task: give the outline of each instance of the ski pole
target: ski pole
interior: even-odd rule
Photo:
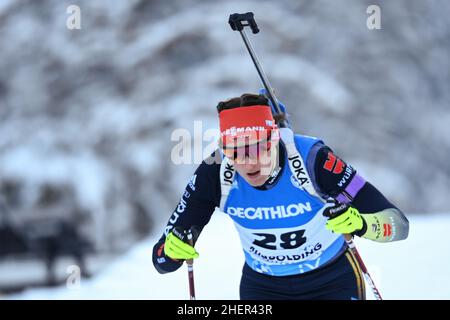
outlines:
[[[254,18],[254,14],[252,12],[248,12],[244,14],[235,13],[230,15],[229,19],[229,23],[233,31],[239,31],[240,34],[248,51],[260,78],[261,82],[265,89],[268,97],[275,109],[278,114],[282,114],[283,113],[279,105],[272,88],[266,75],[262,67],[250,41],[244,29],[245,26],[250,26],[254,34],[258,33],[259,29]],[[283,120],[278,124],[282,127],[288,127],[288,123],[287,120]]]
[[[188,271],[189,287],[190,296],[190,300],[196,300],[195,295],[194,278],[193,263],[193,259],[187,259],[186,262]],[[187,235],[188,243],[193,246],[193,238],[192,231],[191,232],[190,228]]]
[[[251,43],[243,27],[249,26],[254,34],[258,33],[259,29],[254,18],[254,15],[251,11],[246,13],[242,14],[235,13],[231,14],[228,21],[233,31],[239,31],[240,34],[248,51],[269,99],[274,107],[277,114],[281,114],[283,113],[280,107],[267,77],[259,61]],[[374,295],[377,300],[383,300],[369,273],[352,239],[352,235],[344,235],[345,241],[354,255],[362,271],[367,282],[371,288]],[[287,120],[281,120],[278,126],[285,128],[291,126]]]
[[[347,234],[343,236],[345,237],[346,242],[356,259],[360,267],[367,282],[371,288],[376,300],[383,300],[379,291],[376,286],[367,269],[354,243],[352,239],[352,235]]]

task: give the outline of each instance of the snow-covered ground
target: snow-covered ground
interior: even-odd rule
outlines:
[[[450,213],[422,216],[410,216],[410,237],[405,241],[387,244],[382,244],[360,239],[356,240],[357,247],[384,299],[450,299],[450,245],[447,234],[450,230]],[[9,299],[189,299],[188,292],[187,270],[184,266],[174,273],[162,275],[158,274],[153,267],[151,257],[152,247],[157,237],[154,237],[140,243],[91,280],[81,280],[79,288],[31,289],[20,294],[8,296]],[[221,213],[215,213],[211,221],[204,230],[196,246],[201,255],[194,263],[196,292],[197,299],[239,299],[238,290],[243,258],[237,234],[230,219]],[[368,292],[367,299],[373,299],[372,293]]]

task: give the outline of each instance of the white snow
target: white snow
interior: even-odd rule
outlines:
[[[450,214],[435,214],[426,216],[410,216],[410,237],[404,241],[384,244],[362,239],[355,240],[358,249],[365,263],[384,299],[450,299],[450,252],[446,234],[450,228]],[[146,240],[137,245],[125,255],[118,259],[91,280],[82,280],[79,288],[63,287],[52,289],[31,289],[19,294],[6,297],[10,299],[173,299],[189,299],[187,271],[185,266],[170,274],[159,275],[152,265],[152,247],[159,235]],[[205,228],[196,246],[200,254],[194,265],[196,293],[197,299],[239,299],[239,285],[241,269],[244,261],[238,237],[231,220],[222,213],[215,213],[209,224]],[[367,299],[374,299],[368,287]]]
[[[79,202],[87,207],[91,207],[95,208],[101,205],[101,201],[105,196],[107,183],[109,178],[109,174],[104,166],[93,153],[88,150],[75,156],[62,153],[57,153],[47,149],[30,146],[22,146],[4,155],[0,160],[0,166],[2,169],[0,175],[2,178],[15,176],[24,177],[29,185],[37,185],[50,182],[57,184],[76,180],[75,186]]]

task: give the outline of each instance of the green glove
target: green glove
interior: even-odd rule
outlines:
[[[193,246],[187,243],[188,239],[188,230],[182,230],[179,228],[174,228],[168,235],[166,238],[164,248],[164,253],[169,257],[173,259],[179,259],[186,260],[191,259],[198,258],[199,255]]]
[[[347,204],[336,204],[326,208],[323,213],[324,216],[329,218],[326,225],[326,228],[331,231],[340,234],[352,234],[362,229],[364,225],[364,221],[363,218],[357,209],[352,207]]]

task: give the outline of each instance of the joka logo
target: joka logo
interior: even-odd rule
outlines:
[[[323,167],[325,169],[329,171],[335,173],[333,174],[338,174],[342,173],[343,169],[345,165],[343,161],[335,156],[332,152],[328,152],[328,158]]]
[[[293,178],[297,180],[297,185],[293,183],[294,184],[297,188],[299,184],[301,188],[302,188],[304,184],[308,184],[310,183],[308,174],[307,173],[300,156],[298,153],[293,156],[288,158],[288,160],[290,164],[291,169],[294,171],[295,175]],[[292,183],[292,179],[291,177],[291,181]]]
[[[384,237],[391,236],[392,234],[392,226],[389,224],[383,224],[384,233]]]
[[[228,184],[232,184],[233,182],[234,172],[234,168],[231,164],[227,163],[223,174],[223,178]]]

